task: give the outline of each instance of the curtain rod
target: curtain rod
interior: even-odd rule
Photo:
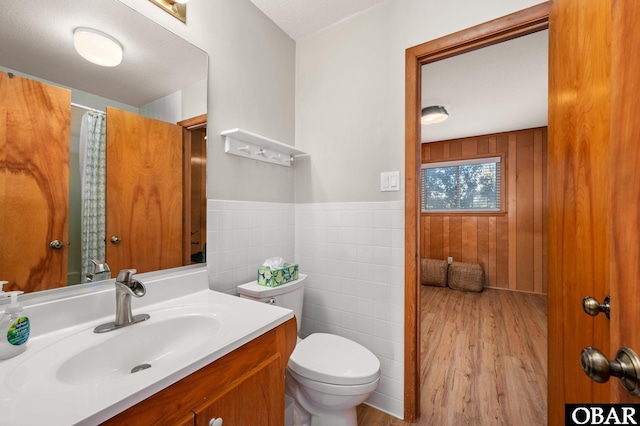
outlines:
[[[75,107],[89,111],[98,113],[105,114],[105,111],[103,111],[89,107],[75,103],[73,103],[72,101],[71,106]]]

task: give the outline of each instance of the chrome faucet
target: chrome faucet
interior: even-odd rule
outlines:
[[[115,282],[116,298],[116,308],[115,321],[98,326],[94,330],[95,333],[103,333],[131,325],[140,322],[144,321],[150,318],[149,314],[132,315],[131,306],[131,296],[138,297],[144,296],[146,292],[146,287],[139,281],[132,278],[136,271],[135,269],[124,269],[119,272]]]
[[[86,281],[89,282],[107,280],[111,279],[111,274],[110,269],[107,263],[96,259],[92,259],[92,271],[86,274]]]

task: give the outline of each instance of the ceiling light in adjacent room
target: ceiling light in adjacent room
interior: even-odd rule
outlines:
[[[121,44],[114,38],[97,30],[86,28],[79,28],[74,31],[74,46],[76,50],[82,57],[91,62],[98,65],[108,67],[115,67],[121,63],[123,56],[123,50]]]
[[[429,106],[422,109],[421,123],[427,125],[439,123],[444,121],[450,116],[444,106]]]

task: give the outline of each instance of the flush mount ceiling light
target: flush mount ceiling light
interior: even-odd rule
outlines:
[[[115,67],[121,63],[123,56],[123,50],[121,44],[114,38],[97,30],[86,28],[77,28],[74,32],[74,46],[77,52],[85,59],[97,65],[108,67]]]
[[[149,0],[155,4],[159,7],[172,15],[181,21],[186,23],[186,4],[189,0]]]
[[[429,106],[422,109],[421,123],[427,125],[439,123],[444,121],[450,116],[444,106]]]

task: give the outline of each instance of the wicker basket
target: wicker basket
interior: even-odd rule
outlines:
[[[425,259],[421,259],[421,284],[440,287],[447,287],[447,275],[448,265],[446,260]]]
[[[448,269],[448,285],[453,289],[464,291],[481,292],[483,288],[484,278],[484,274],[482,268],[479,264],[471,263],[453,262]]]

